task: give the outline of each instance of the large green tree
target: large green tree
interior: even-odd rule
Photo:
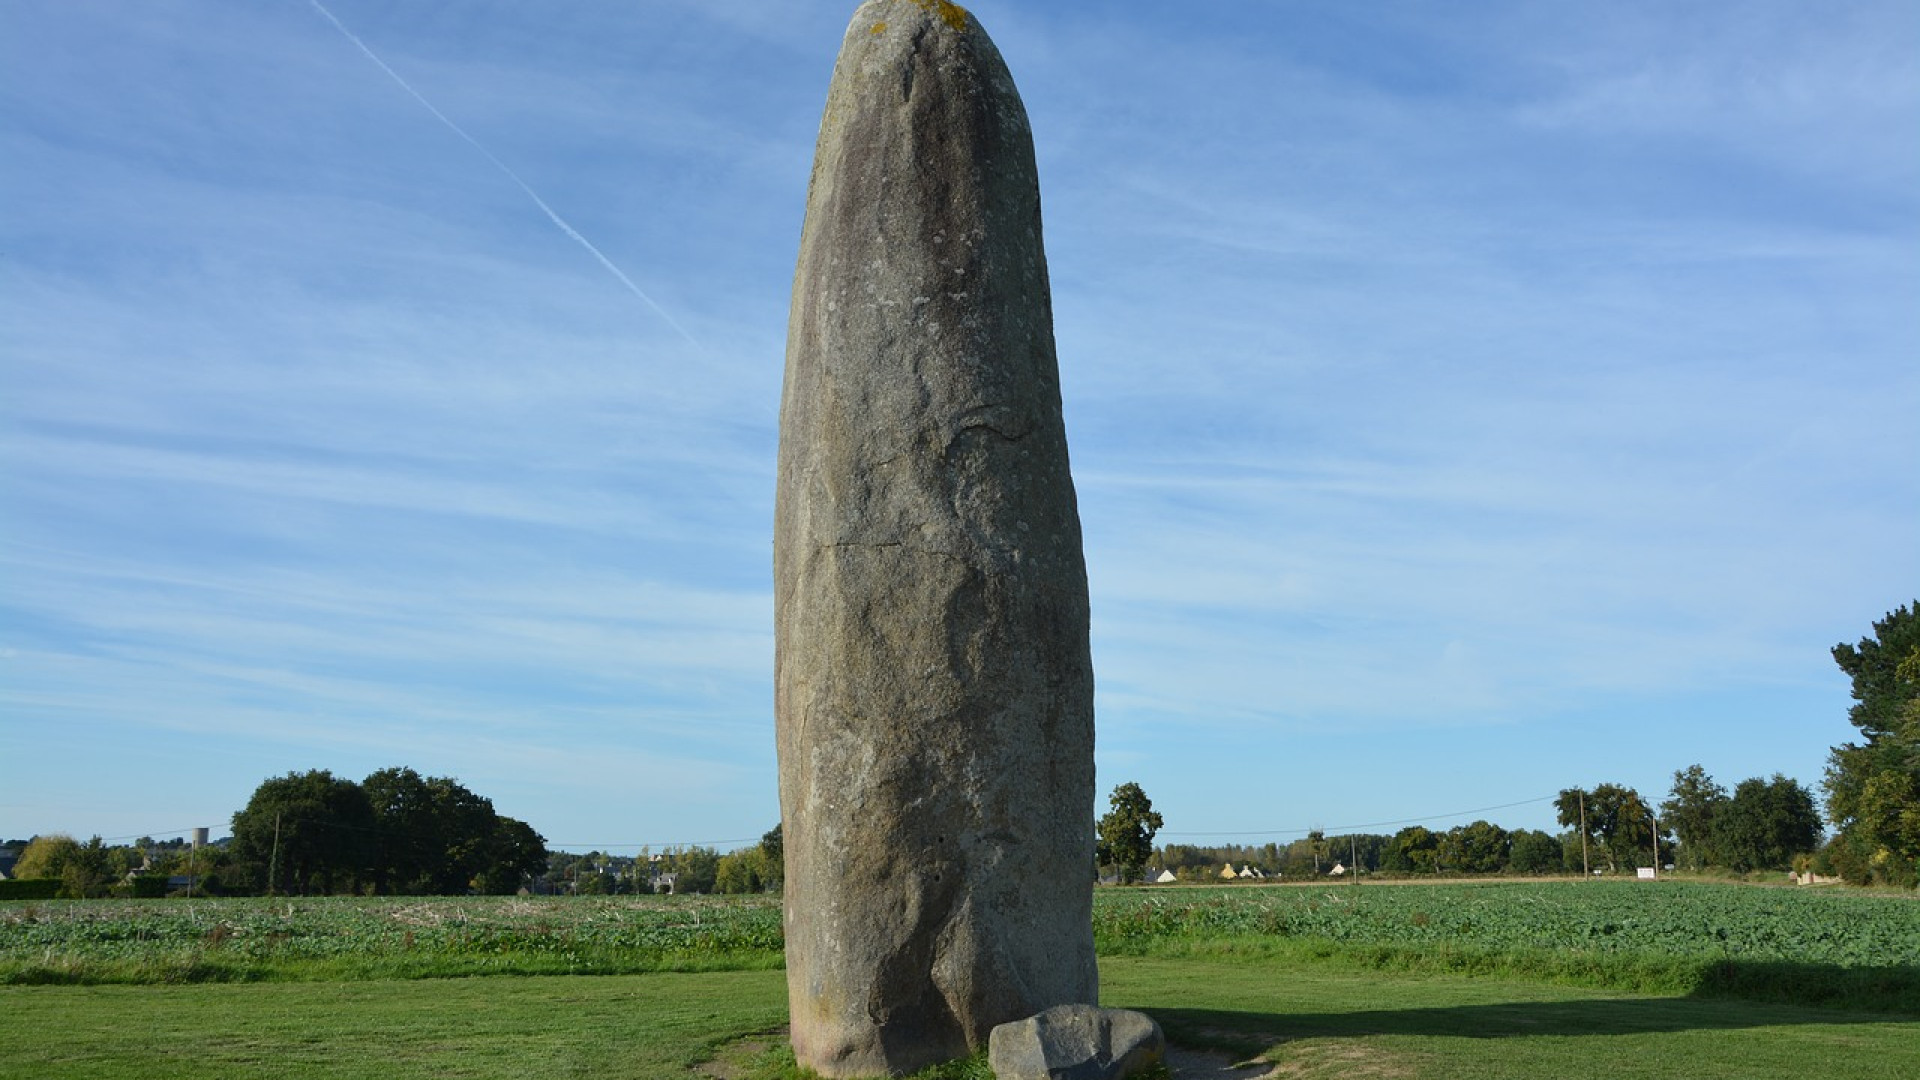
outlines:
[[[716,892],[731,894],[757,893],[765,890],[765,860],[761,847],[755,846],[737,850],[719,858],[715,874],[714,888]]]
[[[464,894],[488,870],[500,821],[491,803],[452,778],[424,777],[411,768],[387,768],[374,773],[361,783],[373,812],[375,857],[371,870],[378,892],[424,895]]]
[[[474,885],[481,893],[502,895],[514,893],[544,871],[547,864],[547,850],[542,836],[526,823],[511,817],[499,816],[482,847],[481,867],[474,877]]]
[[[1769,780],[1753,778],[1740,782],[1724,807],[1716,814],[1714,846],[1724,865],[1737,872],[1789,869],[1795,855],[1813,852],[1820,842],[1820,819],[1811,793],[1804,786],[1778,773]]]
[[[1380,869],[1383,850],[1390,839],[1385,835],[1360,833],[1330,835],[1325,841],[1328,854],[1334,862],[1344,867],[1348,875]],[[1278,867],[1278,860],[1274,854],[1263,854],[1260,861],[1270,867]],[[1276,845],[1269,843],[1265,848],[1271,853]]]
[[[708,894],[715,891],[720,860],[720,856],[714,849],[697,845],[669,848],[661,857],[664,872],[673,874],[672,892],[679,895],[692,894]]]
[[[784,877],[783,828],[777,823],[755,846],[737,850],[720,858],[715,872],[714,889],[721,893],[781,892]]]
[[[1127,782],[1117,786],[1109,796],[1110,811],[1097,822],[1098,846],[1098,862],[1116,867],[1122,883],[1139,881],[1153,851],[1153,838],[1163,824],[1162,816],[1153,809],[1151,801],[1137,783]]]
[[[379,770],[358,784],[321,769],[269,779],[257,789],[247,807],[233,818],[233,861],[259,888],[276,893],[341,893],[369,888],[381,894],[456,895],[473,891],[510,893],[548,864],[543,838],[525,823],[496,814],[491,802],[450,778],[424,777],[409,767]]]
[[[784,880],[784,850],[783,823],[777,823],[773,828],[763,835],[758,848],[760,859],[761,887],[767,891],[777,893],[782,891]]]
[[[109,849],[97,835],[84,844],[65,834],[38,836],[26,845],[13,869],[14,876],[23,879],[58,879],[61,883],[59,895],[73,900],[106,896],[116,877]]]
[[[1562,847],[1557,839],[1544,831],[1521,829],[1512,833],[1510,839],[1509,868],[1516,874],[1544,874],[1556,872],[1562,869]]]
[[[1920,880],[1920,600],[1888,613],[1858,645],[1837,644],[1831,652],[1837,664],[1849,677],[1854,704],[1848,713],[1861,738],[1833,748],[1824,780],[1828,817],[1838,831],[1831,849],[1834,864],[1848,880],[1860,884],[1879,882],[1911,886]]]
[[[362,787],[323,769],[269,778],[256,789],[246,807],[233,816],[230,852],[236,869],[269,893],[320,894],[355,892],[366,877],[373,849],[374,814]]]
[[[1313,859],[1314,872],[1317,877],[1320,873],[1324,862],[1329,857],[1329,843],[1323,830],[1315,829],[1309,831],[1306,839]]]
[[[26,844],[13,868],[13,876],[20,879],[57,879],[61,877],[67,865],[80,856],[80,843],[67,834],[48,834],[35,837]]]
[[[1414,825],[1401,828],[1385,845],[1382,861],[1382,868],[1395,873],[1437,872],[1442,838],[1424,826]]]
[[[1675,773],[1670,797],[1661,804],[1662,821],[1674,831],[1678,842],[1678,863],[1696,871],[1722,862],[1714,849],[1715,819],[1728,800],[1727,792],[1697,763]]]
[[[1470,824],[1457,826],[1443,835],[1440,847],[1442,860],[1449,869],[1465,873],[1496,873],[1505,867],[1509,858],[1510,836],[1505,829],[1484,820],[1476,820]]]
[[[1653,811],[1636,790],[1623,785],[1603,783],[1589,790],[1574,788],[1562,790],[1555,803],[1560,825],[1578,830],[1584,821],[1591,854],[1614,872],[1637,865],[1645,858],[1650,866],[1658,863],[1653,831],[1655,824]]]

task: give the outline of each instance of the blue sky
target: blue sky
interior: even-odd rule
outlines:
[[[1250,3],[1205,15],[1166,3],[1034,4],[972,3],[1016,75],[1036,133],[1062,379],[1092,590],[1100,791],[1136,779],[1166,816],[1165,840],[1287,841],[1302,830],[1412,821],[1551,827],[1554,791],[1613,780],[1664,796],[1673,771],[1697,762],[1724,783],[1781,771],[1812,786],[1846,725],[1847,685],[1827,653],[1920,590],[1920,12],[1912,3]],[[752,840],[778,819],[771,711],[771,516],[785,322],[814,134],[851,2],[327,3],[412,95],[309,3],[63,2],[0,5],[0,834],[165,835],[225,823],[265,777],[319,767],[356,779],[390,764],[458,778],[562,847]]]

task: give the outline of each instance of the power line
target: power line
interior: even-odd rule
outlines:
[[[98,838],[104,843],[142,839],[155,839],[157,844],[167,842],[155,838],[170,837],[184,841],[190,839],[191,835],[201,828],[212,828],[205,826],[196,826],[192,827],[154,830]]]
[[[610,852],[615,849],[626,848],[638,850],[644,848],[659,850],[696,847],[718,848],[724,845],[745,844],[758,844],[762,838],[751,837],[742,839],[720,840],[684,841],[665,843],[592,843],[550,841],[547,846],[551,849],[580,850]]]

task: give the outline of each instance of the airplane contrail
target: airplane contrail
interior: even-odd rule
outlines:
[[[332,24],[345,38],[445,126],[475,149],[517,185],[546,216],[566,235],[582,246],[627,289],[691,344],[699,348],[699,342],[660,305],[635,283],[612,261],[557,213],[539,194],[505,163],[436,107],[387,64],[363,41],[343,24],[320,0],[309,0],[311,6]]]

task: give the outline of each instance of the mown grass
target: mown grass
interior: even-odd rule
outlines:
[[[106,1080],[182,1076],[414,1079],[412,1078],[637,1077],[689,1076],[729,1043],[755,1032],[775,1032],[786,1020],[784,981],[780,973],[760,971],[610,977],[308,982],[243,985],[32,987],[0,988],[0,1076]]]
[[[1735,1000],[1632,994],[1493,976],[1472,977],[1295,967],[1284,961],[1115,958],[1102,960],[1103,1003],[1146,1010],[1160,1021],[1172,1040],[1188,1045],[1211,1045],[1272,1063],[1288,1078],[1435,1077],[1492,1080],[1595,1077],[1616,1080],[1687,1077],[1691,1080],[1808,1076],[1834,1079],[1920,1076],[1920,1018]]]
[[[1293,968],[1395,975],[1451,976],[1514,981],[1638,994],[1740,999],[1815,1007],[1920,1014],[1920,970],[1910,966],[1851,967],[1636,954],[1598,953],[1549,949],[1495,949],[1471,946],[1360,945],[1312,939],[1224,937],[1213,939],[1179,939],[1108,956],[1128,956],[1177,962],[1230,963],[1256,962]]]
[[[175,1075],[271,1077],[289,1080],[503,1080],[528,1077],[798,1079],[780,1029],[787,1013],[781,973],[749,971],[576,978],[550,977],[236,985],[0,987],[0,1077],[113,1080]],[[1459,1078],[1478,1080],[1687,1077],[1696,1080],[1812,1075],[1827,1080],[1920,1075],[1920,1019],[1730,1000],[1628,994],[1502,978],[1300,968],[1281,958],[1112,957],[1101,961],[1104,1003],[1149,1011],[1181,1045],[1216,1047],[1273,1064],[1284,1077]],[[918,1080],[988,1080],[977,1058],[924,1073]]]

